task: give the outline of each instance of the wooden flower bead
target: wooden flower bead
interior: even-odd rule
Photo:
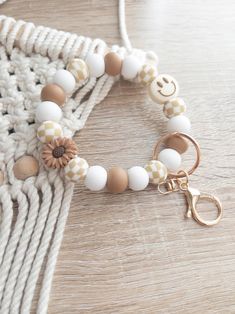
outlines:
[[[122,64],[122,60],[118,54],[114,52],[110,52],[106,54],[104,59],[105,65],[105,71],[108,75],[113,76],[119,75],[121,72]]]
[[[56,139],[63,136],[63,132],[61,126],[57,123],[53,121],[44,121],[40,126],[37,131],[37,136],[39,140],[43,143],[48,143],[55,139]]]
[[[66,98],[66,96],[64,90],[59,86],[55,84],[46,84],[48,85],[44,86],[41,92],[41,100],[44,101],[51,101],[55,103],[60,106],[63,106],[65,102]]]
[[[108,173],[107,182],[107,189],[112,193],[121,193],[125,191],[127,189],[128,185],[128,177],[127,173],[123,168],[119,167],[114,167],[110,169],[109,169]]]
[[[78,157],[73,158],[75,159],[71,159],[65,167],[64,170],[66,179],[73,182],[77,182],[83,180],[86,176],[89,166],[86,160],[85,159]]]
[[[37,160],[32,156],[22,156],[22,157],[18,159],[14,165],[13,170],[15,177],[19,180],[25,180],[30,177],[35,176],[38,174],[39,169],[39,165]]]
[[[149,179],[150,183],[157,185],[165,181],[167,177],[167,169],[165,165],[161,162],[157,160],[151,160],[150,162],[145,165],[145,169],[147,172],[149,176]]]
[[[89,77],[89,72],[88,67],[84,60],[83,60],[79,58],[75,58],[70,61],[67,66],[67,70],[72,73],[75,78],[77,82],[81,82],[87,80]]]
[[[75,158],[76,154],[77,156],[78,150],[76,144],[74,141],[68,138],[59,138],[54,140],[53,140],[49,143],[44,145],[43,147],[42,154],[42,158],[46,166],[52,168],[64,168],[68,163],[71,159]]]
[[[157,69],[155,65],[153,64],[144,64],[138,75],[138,78],[139,82],[146,85],[149,84],[156,78],[157,74]]]
[[[183,99],[181,98],[175,98],[164,104],[163,111],[164,113],[167,118],[171,118],[175,116],[179,115],[185,112],[186,110],[186,105]]]
[[[163,74],[159,75],[153,80],[149,86],[149,95],[154,102],[161,104],[163,104],[167,102],[172,99],[177,97],[179,92],[179,87],[177,81],[171,76],[167,74]]]

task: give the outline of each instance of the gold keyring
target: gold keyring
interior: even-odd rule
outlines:
[[[168,178],[180,178],[185,177],[185,173],[188,173],[186,174],[191,175],[197,168],[200,162],[201,153],[200,151],[200,147],[197,141],[192,137],[187,134],[179,132],[173,132],[175,133],[170,133],[166,135],[161,137],[156,144],[154,148],[154,150],[152,158],[153,160],[157,160],[157,158],[161,144],[163,144],[169,137],[176,136],[180,136],[185,138],[189,140],[194,146],[196,153],[196,160],[191,169],[187,171],[181,171],[177,173],[168,173]]]

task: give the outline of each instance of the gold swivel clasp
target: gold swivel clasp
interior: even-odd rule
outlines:
[[[223,208],[221,203],[218,198],[212,195],[204,193],[202,195],[199,190],[194,188],[189,187],[188,175],[185,171],[180,171],[181,174],[184,173],[184,178],[172,178],[163,183],[159,184],[158,189],[161,194],[168,194],[177,191],[182,191],[185,195],[188,206],[186,212],[185,217],[192,218],[201,225],[207,226],[211,226],[215,225],[219,222],[222,217],[223,212]],[[214,204],[217,209],[217,217],[212,220],[206,220],[202,218],[198,212],[197,207],[199,200],[205,200]]]

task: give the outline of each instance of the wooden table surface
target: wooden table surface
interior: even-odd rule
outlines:
[[[128,191],[121,195],[89,192],[80,184],[76,188],[54,278],[49,313],[139,313],[235,313],[235,154],[235,14],[235,2],[231,0],[224,1],[218,0],[197,1],[189,0],[127,0],[127,25],[134,47],[155,50],[160,59],[160,72],[166,72],[176,77],[181,87],[181,93],[188,105],[188,115],[192,122],[194,136],[201,143],[202,155],[201,166],[191,178],[192,186],[218,195],[224,206],[224,217],[220,224],[212,228],[201,227],[191,219],[183,219],[186,206],[183,195],[177,193],[167,196],[160,196],[153,187],[138,193]],[[92,113],[85,127],[76,138],[81,154],[91,163],[105,166],[120,165],[126,168],[135,165],[143,165],[150,158],[153,146],[158,137],[167,127],[160,107],[149,102],[144,88],[122,81],[115,84],[109,95]],[[117,1],[99,0],[82,1],[72,0],[65,1],[61,0],[10,0],[0,8],[2,14],[44,25],[88,36],[102,38],[110,44],[120,43],[117,13]],[[204,217],[213,217],[212,207],[206,209],[206,203],[202,210]],[[187,164],[194,160],[191,149],[185,158]]]

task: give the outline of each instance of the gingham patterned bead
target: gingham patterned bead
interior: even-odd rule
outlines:
[[[86,160],[82,158],[78,157],[75,158],[69,161],[69,163],[64,167],[65,175],[66,179],[73,182],[77,182],[83,180],[86,176],[89,166]]]
[[[43,143],[48,143],[52,141],[54,139],[61,137],[63,137],[63,132],[61,126],[57,123],[53,121],[44,121],[40,126],[37,131],[37,136],[39,140]]]
[[[144,64],[138,75],[138,79],[140,83],[145,84],[149,84],[154,80],[157,75],[157,70],[155,65],[151,64]]]
[[[183,99],[181,98],[175,98],[166,103],[163,108],[163,111],[166,117],[170,119],[171,118],[175,116],[179,115],[185,112],[186,110],[186,105]]]
[[[84,60],[80,59],[77,58],[70,61],[67,66],[67,70],[72,73],[76,80],[78,82],[87,80],[89,76],[89,71],[87,65]]]
[[[165,181],[167,177],[167,169],[164,164],[157,160],[152,160],[147,164],[145,165],[145,169],[147,172],[149,176],[149,182],[156,185],[161,183]]]

